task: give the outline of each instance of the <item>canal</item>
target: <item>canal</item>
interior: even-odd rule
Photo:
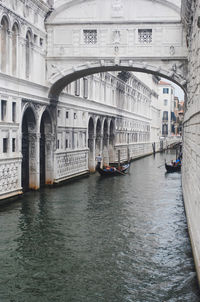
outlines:
[[[61,187],[46,189],[36,192],[29,192],[12,205],[0,208],[0,301],[5,302],[141,302],[174,302],[179,301],[200,302],[200,297],[188,234],[181,189],[181,175],[177,173],[165,175],[164,166],[158,168],[164,161],[165,156],[171,160],[172,155],[156,154],[155,158],[151,156],[132,162],[129,175],[106,179],[96,174]]]

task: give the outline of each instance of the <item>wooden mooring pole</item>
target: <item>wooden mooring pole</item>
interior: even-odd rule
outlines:
[[[120,167],[120,150],[118,150],[118,167]]]

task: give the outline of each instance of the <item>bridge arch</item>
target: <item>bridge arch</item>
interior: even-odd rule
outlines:
[[[180,65],[180,62],[173,61],[167,70],[158,65],[151,65],[144,62],[133,62],[131,59],[130,61],[121,63],[122,62],[118,62],[108,63],[104,61],[94,63],[94,62],[81,65],[73,67],[69,69],[60,70],[60,71],[52,76],[49,80],[51,84],[48,95],[52,102],[57,102],[60,94],[65,87],[69,84],[83,77],[91,75],[97,73],[113,71],[122,71],[139,72],[151,74],[164,78],[174,83],[180,87],[186,94],[187,90],[187,82],[184,76],[186,73],[187,67],[187,63],[186,61]]]

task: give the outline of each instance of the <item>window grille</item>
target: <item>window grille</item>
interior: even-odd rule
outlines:
[[[138,40],[140,43],[147,44],[152,42],[152,29],[138,29]]]
[[[97,42],[97,30],[83,30],[84,38],[84,43],[87,44],[96,44]]]

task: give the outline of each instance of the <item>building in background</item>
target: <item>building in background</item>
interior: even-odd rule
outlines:
[[[163,81],[159,81],[159,101],[161,113],[162,122],[161,131],[161,135],[164,137],[170,136],[175,134],[176,117],[174,111],[175,111],[174,100],[174,94],[175,90],[172,84],[168,82]]]

